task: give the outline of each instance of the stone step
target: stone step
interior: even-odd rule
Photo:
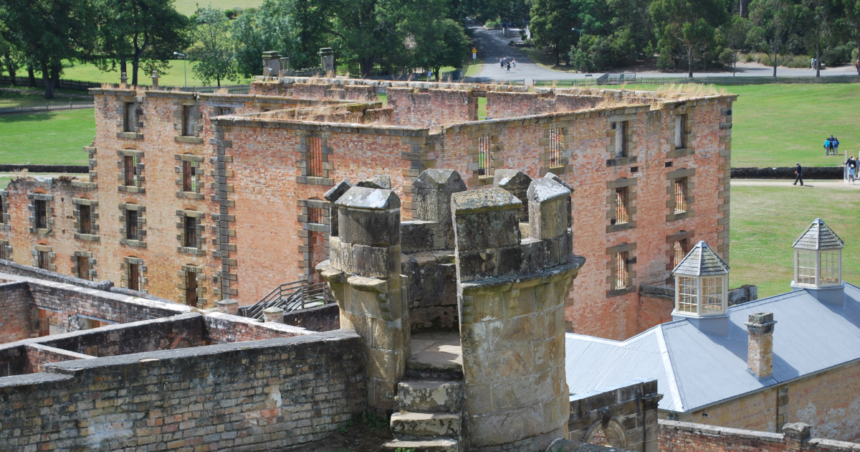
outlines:
[[[433,413],[408,412],[404,413],[393,413],[390,420],[390,425],[393,433],[396,438],[421,438],[448,437],[459,438],[461,429],[461,413]]]
[[[393,451],[402,450],[406,450],[414,452],[459,452],[459,442],[453,439],[447,438],[436,438],[425,440],[395,440],[384,444],[383,447]]]
[[[462,396],[462,382],[458,381],[426,380],[399,381],[397,390],[396,403],[397,409],[404,412],[458,412],[462,410],[461,404]]]
[[[411,379],[430,380],[462,381],[464,378],[462,365],[457,363],[427,360],[421,360],[409,358],[406,364],[406,377]]]

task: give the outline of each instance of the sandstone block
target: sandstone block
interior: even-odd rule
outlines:
[[[406,413],[395,413],[391,416],[390,423],[392,431],[396,437],[403,438],[437,437],[439,436],[457,438],[460,436],[461,428],[461,415],[452,413],[430,413],[408,412]]]
[[[404,411],[421,412],[457,412],[462,410],[462,383],[453,381],[436,381],[420,380],[418,381],[402,381],[398,383],[397,408]]]

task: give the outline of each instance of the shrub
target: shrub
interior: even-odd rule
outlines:
[[[487,20],[484,24],[486,28],[491,29],[499,28],[501,24],[501,22],[499,18],[495,18],[497,19],[493,19]]]
[[[229,9],[225,11],[225,17],[226,15],[227,19],[232,20],[236,18],[238,16],[237,15],[236,11],[232,9]]]

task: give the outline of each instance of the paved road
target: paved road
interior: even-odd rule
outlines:
[[[802,188],[798,185],[793,187],[794,180],[754,179],[735,179],[731,181],[731,186],[779,186],[795,188]],[[803,188],[817,188],[851,190],[860,190],[860,181],[856,184],[848,184],[840,180],[805,180]]]
[[[518,48],[507,45],[512,38],[504,37],[501,30],[488,30],[483,27],[473,28],[474,34],[474,41],[479,52],[477,56],[485,62],[478,76],[504,80],[525,80],[529,86],[534,79],[571,79],[596,78],[604,73],[587,74],[569,73],[543,68],[531,61],[526,53]],[[738,67],[737,76],[744,76],[771,77],[773,73],[773,68],[753,63],[740,63]],[[845,75],[857,75],[856,69],[852,66],[841,66],[827,69],[821,71],[822,76]],[[800,69],[778,68],[777,76],[814,76],[815,72],[811,69]],[[636,72],[636,76],[641,78],[656,77],[686,77],[686,72],[669,73],[653,71]],[[518,66],[509,72],[499,67],[499,60],[503,57],[515,58]],[[694,72],[694,76],[733,76],[731,71],[723,72]]]

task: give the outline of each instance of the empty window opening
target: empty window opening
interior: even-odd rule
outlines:
[[[686,179],[677,179],[674,183],[675,208],[674,213],[677,214],[687,212],[688,208],[686,192],[687,188]]]
[[[123,156],[124,178],[124,186],[136,186],[138,181],[137,172],[138,158],[134,156]]]
[[[628,207],[628,190],[627,186],[622,188],[616,188],[616,224],[625,224],[629,222]]]
[[[619,121],[612,124],[615,131],[615,149],[616,157],[619,158],[627,157],[629,144],[627,135],[628,127],[628,121]]]
[[[216,111],[216,115],[229,115],[233,114],[233,108],[229,107],[217,107]]]
[[[132,264],[128,264],[128,289],[138,291],[140,290],[140,266],[137,264]]]
[[[195,130],[196,120],[196,108],[193,106],[183,106],[182,109],[183,122],[182,125],[182,136],[194,136],[196,132]]]
[[[126,238],[129,240],[139,240],[138,216],[138,212],[133,210],[126,210]]]
[[[308,208],[308,223],[324,224],[323,209],[321,208]]]
[[[563,135],[561,129],[554,129],[549,130],[550,146],[550,168],[553,168],[563,166],[562,160],[563,152]]]
[[[723,292],[723,277],[718,276],[716,277],[706,277],[702,278],[702,314],[718,314],[723,312],[722,306]]]
[[[50,260],[48,251],[38,251],[38,268],[45,270],[49,270]]]
[[[0,242],[0,259],[4,260],[8,260],[8,259],[6,251],[6,243],[1,241]]]
[[[187,161],[182,161],[182,181],[183,191],[188,192],[196,192],[196,181],[194,176],[196,175],[195,167],[193,166],[193,162]]]
[[[678,311],[688,313],[697,313],[698,294],[697,285],[697,278],[678,276]]]
[[[82,256],[77,256],[77,277],[86,280],[90,280],[89,265],[89,258]]]
[[[47,210],[46,201],[42,200],[36,200],[34,203],[35,227],[38,229],[44,229],[48,227],[47,216]]]
[[[487,176],[491,175],[490,172],[491,165],[490,158],[490,136],[479,136],[478,157],[478,170],[477,172],[479,176]]]
[[[195,218],[185,217],[185,246],[191,248],[198,248],[197,227],[197,222]]]
[[[674,254],[673,263],[673,268],[678,266],[686,255],[686,251],[685,240],[674,241],[673,248],[673,256]]]
[[[686,147],[686,115],[675,115],[675,149],[682,149]]]
[[[322,146],[320,137],[309,137],[307,140],[307,175],[313,177],[322,177],[323,173],[322,168]]]
[[[626,289],[628,285],[628,271],[627,264],[628,252],[616,253],[616,268],[615,283],[614,285],[616,290]]]
[[[197,307],[199,298],[198,295],[198,285],[197,274],[194,272],[186,272],[185,280],[185,286],[186,304],[193,307]]]
[[[123,106],[123,132],[135,132],[136,130],[135,124],[136,120],[135,109],[135,104],[131,102],[126,102]]]
[[[92,232],[91,206],[87,205],[79,205],[79,219],[80,227],[79,229],[81,234],[91,234]]]
[[[39,309],[38,312],[38,325],[39,331],[38,335],[41,337],[48,336],[51,334],[50,329],[50,318],[49,320],[50,311]]]
[[[316,266],[327,259],[325,252],[325,234],[318,231],[311,231],[309,235],[309,257],[310,271],[308,279],[309,282],[314,284],[323,282],[319,272],[315,270]]]

